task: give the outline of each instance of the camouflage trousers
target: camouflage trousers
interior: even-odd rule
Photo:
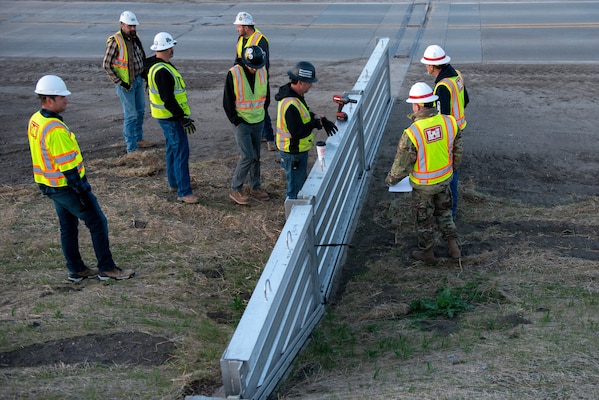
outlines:
[[[413,185],[412,196],[412,211],[415,223],[419,248],[423,249],[427,249],[431,247],[435,244],[435,232],[437,228],[440,231],[444,239],[457,238],[457,229],[452,217],[452,198],[450,188],[451,178],[446,181],[432,185]]]

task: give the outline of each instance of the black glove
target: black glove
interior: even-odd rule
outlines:
[[[194,124],[194,120],[189,118],[184,117],[181,123],[186,134],[193,134],[196,130],[196,128]]]
[[[130,91],[131,89],[131,85],[125,82],[121,82],[120,85],[122,87],[127,91]]]
[[[335,134],[338,130],[337,126],[333,122],[329,121],[326,117],[322,117],[322,125],[328,136],[331,136]]]
[[[320,130],[320,129],[324,128],[323,127],[321,119],[317,118],[314,119],[315,128]]]
[[[78,193],[80,205],[80,212],[83,212],[88,211],[92,202],[91,198],[89,196],[90,191],[86,191],[84,192]]]

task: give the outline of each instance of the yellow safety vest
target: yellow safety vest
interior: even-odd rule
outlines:
[[[448,89],[451,95],[451,114],[456,120],[460,129],[462,130],[466,127],[467,123],[465,116],[464,93],[464,83],[463,78],[460,72],[456,71],[458,75],[450,78],[445,78],[438,82],[435,87],[435,93],[439,86],[443,85]]]
[[[248,38],[244,47],[243,42],[243,36],[239,36],[238,42],[236,47],[237,51],[236,53],[238,58],[242,59],[242,52],[245,47],[253,46],[257,46],[261,39],[264,38],[268,43],[268,40],[260,31],[256,29],[252,35]],[[269,55],[264,55],[267,56]]]
[[[150,102],[151,114],[154,118],[161,119],[166,119],[174,116],[173,114],[165,108],[164,103],[161,98],[155,80],[155,76],[158,71],[163,68],[167,69],[170,72],[174,79],[175,84],[174,89],[174,97],[186,116],[190,116],[190,109],[188,103],[185,86],[185,84],[181,75],[173,65],[163,62],[158,62],[151,67],[148,74],[149,98]]]
[[[64,187],[69,186],[63,172],[77,167],[80,177],[84,177],[85,173],[81,152],[75,136],[64,123],[57,118],[45,118],[39,110],[30,119],[28,130],[28,136],[32,161],[34,178],[35,182],[51,187]]]
[[[285,118],[285,114],[288,108],[292,106],[297,108],[299,112],[303,123],[308,124],[311,120],[311,116],[307,107],[296,97],[286,97],[278,102],[277,113],[277,119],[276,140],[278,149],[285,152],[290,152],[291,134],[289,131]],[[299,153],[310,150],[312,148],[314,141],[314,134],[312,131],[311,134],[306,137],[299,140]]]
[[[267,79],[264,67],[255,71],[256,78],[253,92],[247,78],[246,73],[240,65],[236,65],[229,69],[233,78],[233,87],[236,99],[235,103],[237,115],[250,124],[254,124],[263,121],[265,116],[265,105],[267,90]]]
[[[458,132],[458,127],[454,117],[441,114],[437,114],[431,117],[422,119],[416,121],[408,128],[404,131],[418,150],[418,156],[412,172],[410,175],[410,180],[415,183],[421,185],[431,185],[439,183],[449,179],[453,172],[453,148],[454,140]]]
[[[130,78],[128,58],[128,53],[126,43],[121,31],[117,31],[113,36],[110,36],[107,40],[107,44],[113,37],[116,42],[119,52],[117,57],[113,61],[112,65],[114,70],[116,74],[120,79],[126,83],[130,83]]]

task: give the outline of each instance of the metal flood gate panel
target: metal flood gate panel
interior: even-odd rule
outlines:
[[[337,268],[341,265],[349,241],[353,232],[367,188],[370,166],[378,149],[393,103],[391,95],[388,38],[379,40],[370,58],[353,88],[346,94],[358,102],[345,105],[343,111],[348,114],[348,122],[338,122],[339,132],[327,139],[324,163],[316,161],[297,199],[285,201],[287,221],[258,282],[239,324],[220,361],[226,396],[230,398],[249,399],[265,399],[275,387],[324,314],[325,306]]]

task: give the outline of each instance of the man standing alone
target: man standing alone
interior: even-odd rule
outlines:
[[[100,280],[117,279],[128,279],[136,273],[132,270],[122,270],[116,266],[110,250],[107,220],[102,211],[87,179],[80,149],[75,136],[63,121],[61,113],[65,111],[68,103],[67,96],[71,94],[61,77],[53,75],[44,75],[37,83],[35,91],[41,101],[41,109],[31,116],[28,128],[28,136],[33,168],[34,180],[38,185],[41,193],[52,200],[59,220],[61,244],[69,273],[68,280],[76,282],[97,276]],[[90,233],[98,268],[91,269],[86,266],[80,254],[78,233],[79,219],[83,220]]]
[[[264,51],[258,46],[245,47],[242,56],[242,65],[236,63],[228,72],[223,97],[223,106],[227,116],[232,124],[240,154],[240,158],[233,175],[229,197],[237,203],[244,205],[249,203],[249,199],[242,191],[243,185],[249,172],[249,195],[260,200],[269,200],[269,195],[261,188],[260,175],[260,147],[265,115],[265,110],[268,106],[270,96],[267,75],[264,67],[266,61]]]
[[[145,112],[145,96],[142,75],[144,66],[145,54],[142,43],[136,33],[138,22],[136,16],[130,11],[124,11],[120,17],[120,30],[108,38],[106,44],[106,50],[103,61],[103,67],[109,77],[115,84],[116,91],[121,103],[124,114],[123,135],[125,140],[127,153],[134,153],[138,148],[153,147],[154,143],[143,140],[143,124]]]

